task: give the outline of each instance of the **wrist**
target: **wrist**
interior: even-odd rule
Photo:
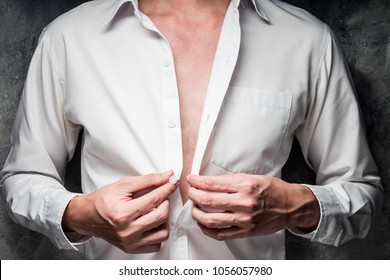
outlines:
[[[291,199],[290,200],[287,221],[287,228],[293,232],[298,234],[302,234],[311,232],[315,230],[318,226],[320,218],[320,209],[318,200],[309,188],[303,185],[297,184],[292,184],[293,188],[293,193],[287,196]]]
[[[86,203],[84,203],[85,199],[85,195],[79,195],[71,199],[66,207],[62,217],[62,223],[61,221],[62,228],[64,232],[75,232],[82,233],[79,231],[81,231],[79,226],[81,223],[80,221],[82,216],[84,215],[84,211],[86,207]]]

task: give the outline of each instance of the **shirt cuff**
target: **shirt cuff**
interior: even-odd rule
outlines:
[[[311,190],[317,199],[319,203],[320,211],[320,220],[318,225],[316,229],[310,233],[300,234],[289,231],[294,235],[309,239],[314,242],[316,241],[322,243],[330,245],[334,245],[336,240],[339,235],[341,231],[339,220],[337,217],[339,217],[341,212],[341,207],[338,202],[337,198],[333,192],[330,186],[325,186],[309,185],[305,184]]]
[[[58,248],[63,249],[69,249],[79,251],[79,249],[75,246],[80,245],[90,239],[92,237],[73,232],[64,232],[62,226],[62,218],[65,210],[70,200],[79,195],[78,193],[64,192],[59,193],[55,192],[47,198],[45,206],[45,215],[48,225],[50,225],[51,235],[49,236],[51,240]]]

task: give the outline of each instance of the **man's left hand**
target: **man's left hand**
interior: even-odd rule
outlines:
[[[203,176],[189,175],[187,179],[190,185],[189,192],[189,197],[194,203],[192,214],[194,218],[198,223],[203,233],[217,240],[227,240],[259,235],[268,235],[283,229],[289,229],[297,233],[304,233],[316,230],[320,217],[320,211],[318,202],[314,195],[308,187],[297,184],[291,184],[277,178],[259,175],[239,174],[220,176]]]

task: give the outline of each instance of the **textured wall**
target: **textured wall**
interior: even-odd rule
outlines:
[[[337,249],[332,247],[308,242],[288,235],[287,257],[294,259],[390,259],[390,0],[329,0],[325,1],[307,0],[288,0],[288,2],[303,8],[307,10],[328,24],[335,32],[341,44],[348,62],[361,106],[370,146],[377,163],[385,190],[384,207],[377,226],[365,240],[355,240]],[[285,169],[285,177],[291,181],[302,180],[306,181],[313,177],[309,170],[302,162],[298,147],[296,146]],[[299,161],[299,168],[295,167]]]
[[[384,207],[378,225],[365,240],[356,240],[337,248],[314,243],[289,235],[287,237],[287,257],[291,259],[390,259],[390,56],[390,0],[286,0],[286,2],[302,7],[330,25],[335,32],[343,48],[351,70],[361,105],[370,145],[381,173],[385,190]],[[18,0],[0,0],[0,169],[2,168],[10,147],[9,135],[29,62],[40,32],[45,25],[59,15],[85,1],[81,0],[42,0],[38,1]],[[13,223],[6,214],[3,201],[0,205],[0,259],[78,259],[83,257],[81,253],[70,251],[62,251],[55,249],[48,239],[38,234],[25,229]],[[295,142],[291,156],[284,171],[284,178],[292,182],[313,182],[313,173],[305,166],[298,146]],[[66,186],[71,189],[77,189],[79,184],[78,159],[77,154],[67,171]]]

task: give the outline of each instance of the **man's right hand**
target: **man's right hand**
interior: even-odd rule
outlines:
[[[112,184],[100,188],[94,192],[89,194],[77,196],[71,200],[64,212],[62,223],[63,229],[77,232],[81,234],[95,236],[104,239],[127,253],[148,253],[160,251],[161,243],[167,239],[169,234],[169,203],[168,198],[176,189],[176,185],[169,183],[169,179],[173,174],[172,170],[161,174],[150,174],[142,176],[132,177],[127,177]]]

